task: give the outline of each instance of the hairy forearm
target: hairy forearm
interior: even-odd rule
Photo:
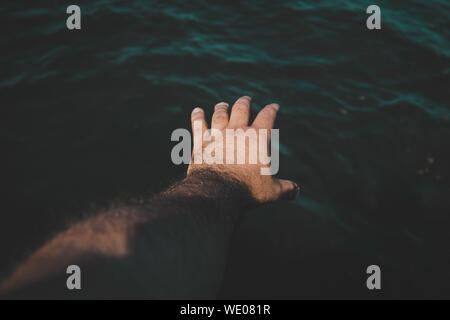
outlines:
[[[29,292],[39,295],[39,291],[54,292],[55,296],[69,294],[65,286],[65,269],[72,264],[79,265],[82,270],[83,284],[81,292],[70,292],[70,297],[134,297],[161,298],[213,298],[220,286],[231,236],[235,225],[242,211],[253,203],[247,189],[241,184],[230,178],[210,171],[198,171],[161,194],[137,204],[124,206],[102,212],[92,218],[81,222],[57,236],[45,245],[24,262],[2,286],[5,291],[27,293],[27,288],[32,288]]]
[[[251,205],[249,192],[241,185],[235,181],[212,172],[202,171],[194,174],[167,191],[157,196],[144,206],[148,211],[152,213],[153,221],[142,225],[136,234],[136,244],[140,246],[136,250],[137,256],[143,259],[142,264],[153,271],[147,274],[150,278],[148,282],[152,287],[150,291],[160,297],[198,298],[213,297],[219,287],[223,273],[229,245],[234,227],[242,211]]]

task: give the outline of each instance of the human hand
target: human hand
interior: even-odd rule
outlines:
[[[245,96],[238,99],[233,106],[230,117],[228,113],[228,104],[223,102],[216,104],[212,118],[211,127],[209,132],[204,112],[201,108],[195,108],[191,115],[194,143],[193,156],[188,169],[188,176],[199,170],[211,170],[221,175],[225,178],[229,177],[245,185],[249,190],[255,200],[260,203],[264,203],[284,199],[295,199],[299,194],[299,188],[297,184],[289,180],[278,179],[270,175],[262,174],[261,168],[269,168],[267,161],[262,159],[261,152],[266,154],[271,141],[270,133],[279,109],[279,104],[269,104],[260,111],[251,125],[249,125],[251,97]],[[255,153],[260,155],[256,161],[250,160]],[[246,143],[234,145],[240,139]],[[231,165],[230,159],[234,160]],[[228,134],[233,131],[233,135]]]

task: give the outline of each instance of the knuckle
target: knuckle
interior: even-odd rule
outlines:
[[[225,122],[227,119],[226,115],[222,114],[218,114],[216,115],[215,115],[213,120],[215,123],[218,122]]]
[[[193,115],[191,119],[192,119],[192,122],[201,121],[202,121],[203,117],[202,115]]]
[[[249,106],[244,104],[237,104],[235,108],[235,111],[239,113],[245,113],[249,110]]]
[[[266,122],[264,123],[272,121],[273,117],[273,114],[269,113],[263,113],[260,118],[261,118],[262,122]]]
[[[216,109],[213,115],[213,117],[222,117],[227,115],[227,113],[226,109]]]

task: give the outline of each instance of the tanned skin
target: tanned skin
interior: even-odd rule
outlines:
[[[261,164],[194,164],[192,160],[185,179],[152,198],[142,202],[103,211],[88,219],[80,222],[59,234],[35,252],[16,269],[0,286],[0,296],[8,298],[132,298],[177,299],[206,299],[215,297],[220,287],[225,268],[227,255],[234,228],[241,215],[249,208],[281,199],[296,199],[300,190],[293,181],[279,179],[260,173]],[[264,107],[249,127],[251,98],[244,96],[236,101],[229,116],[228,104],[222,102],[215,106],[211,127],[223,131],[228,128],[243,128],[272,129],[279,107],[276,103]],[[66,286],[66,268],[70,265],[77,265],[81,268],[82,290],[68,290]],[[195,108],[191,115],[192,122],[201,121],[204,129],[208,129],[203,109]],[[203,148],[215,141],[203,143]]]

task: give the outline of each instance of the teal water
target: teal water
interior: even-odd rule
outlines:
[[[276,102],[282,106],[276,126],[280,129],[281,155],[280,176],[298,181],[303,193],[296,202],[271,205],[249,213],[236,233],[221,297],[244,298],[356,297],[450,297],[450,164],[449,137],[450,5],[448,1],[377,1],[382,13],[382,30],[370,31],[365,28],[366,9],[373,1],[249,1],[239,4],[228,1],[76,1],[82,11],[82,31],[68,31],[65,26],[67,2],[54,0],[41,2],[5,1],[0,4],[0,98],[0,136],[2,147],[2,194],[4,198],[0,227],[1,273],[6,273],[24,256],[57,231],[109,201],[121,196],[157,192],[183,175],[185,168],[170,163],[170,134],[175,128],[189,127],[189,112],[197,105],[210,110],[217,101],[232,102],[243,94],[253,96],[255,113],[267,103]],[[383,292],[378,294],[367,292],[365,268],[378,263],[383,271]]]

